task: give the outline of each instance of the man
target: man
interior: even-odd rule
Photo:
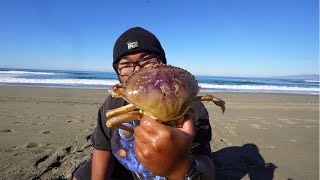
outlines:
[[[92,160],[84,164],[74,173],[74,177],[79,180],[82,179],[164,179],[214,179],[214,169],[212,161],[210,158],[211,151],[210,146],[211,134],[208,113],[204,106],[201,102],[192,102],[191,107],[197,112],[199,119],[195,125],[191,119],[190,116],[186,115],[182,127],[178,128],[167,126],[147,117],[143,117],[140,121],[134,121],[125,125],[134,128],[134,135],[121,129],[109,129],[106,125],[106,111],[114,109],[128,104],[122,99],[109,96],[99,110],[98,117],[97,126],[91,137],[94,148]],[[155,65],[160,63],[165,64],[167,63],[164,51],[156,36],[143,28],[137,27],[128,30],[121,35],[116,41],[113,52],[113,66],[122,84],[131,73],[143,68]]]

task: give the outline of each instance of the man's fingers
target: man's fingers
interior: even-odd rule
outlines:
[[[150,140],[152,136],[152,134],[151,134],[140,126],[139,126],[135,128],[135,138],[143,143],[148,143]]]
[[[143,157],[141,149],[139,146],[136,146],[135,150],[135,154],[138,160],[141,161],[142,157]]]
[[[142,149],[145,145],[147,143],[142,140],[137,136],[135,136],[135,140],[136,148],[137,149],[141,151],[141,147]]]
[[[140,119],[140,126],[146,131],[150,133],[154,134],[162,128],[166,128],[167,127],[163,124],[162,124],[155,120],[145,116]]]

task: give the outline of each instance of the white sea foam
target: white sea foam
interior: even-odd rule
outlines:
[[[0,71],[0,74],[4,74],[19,75],[26,74],[41,75],[55,75],[60,73],[43,72],[39,72],[23,71],[16,71],[12,70],[14,71]]]
[[[0,83],[6,83],[25,84],[51,84],[56,85],[54,84],[63,85],[113,85],[120,82],[117,80],[102,80],[84,79],[35,79],[17,78],[0,78]]]
[[[320,92],[320,88],[314,88],[296,87],[280,86],[276,86],[258,85],[219,85],[211,84],[202,83],[198,84],[203,88],[218,89],[239,90],[246,90],[265,91],[303,91]]]
[[[320,81],[318,80],[303,80],[306,82],[319,83]]]
[[[10,70],[6,71],[0,71],[0,85],[12,85],[33,86],[56,87],[67,87],[90,88],[103,88],[106,86],[111,86],[120,82],[116,79],[90,79],[76,78],[79,77],[75,74],[70,75],[68,72],[51,72],[41,71],[37,72],[25,71]],[[319,94],[320,90],[319,86],[315,86],[309,87],[308,86],[300,87],[289,86],[283,85],[276,86],[272,85],[257,85],[248,84],[236,85],[228,84],[222,85],[206,83],[201,83],[199,84],[202,88],[202,91],[213,91],[240,92],[253,92],[290,93],[315,94]],[[318,83],[320,82],[316,80],[305,80],[306,84],[315,82]],[[95,74],[92,74],[88,73],[94,77]],[[115,76],[112,78],[116,78],[116,74]],[[225,82],[228,83],[228,81]]]
[[[63,85],[99,85],[103,86],[106,85],[113,85],[120,82],[117,80],[105,80],[83,79],[33,79],[19,78],[5,77],[1,77],[0,79],[0,83],[4,83],[25,84],[42,84]],[[244,90],[265,91],[295,91],[316,92],[320,92],[320,88],[315,88],[297,87],[279,86],[257,85],[218,85],[214,84],[200,83],[201,88],[204,89],[228,90],[237,90],[241,91]]]

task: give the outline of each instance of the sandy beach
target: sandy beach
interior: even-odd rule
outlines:
[[[0,87],[0,157],[1,161],[0,172],[0,179],[71,179],[73,171],[91,157],[92,149],[89,138],[96,125],[97,111],[108,95],[106,90],[68,89],[17,87]],[[210,114],[210,120],[213,130],[213,138],[211,145],[213,151],[227,154],[229,150],[236,152],[247,144],[254,145],[263,159],[264,163],[275,165],[272,172],[273,179],[319,179],[319,96],[314,95],[264,94],[244,93],[211,93],[225,100],[227,109],[223,115],[220,109],[211,102],[204,102]],[[245,174],[243,179],[249,179],[250,175]]]

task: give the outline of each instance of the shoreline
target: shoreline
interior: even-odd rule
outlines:
[[[320,96],[320,92],[318,93],[309,93],[311,94],[305,93],[296,93],[290,92],[292,93],[276,92],[258,92],[234,91],[230,91],[226,90],[226,91],[221,90],[217,90],[211,89],[205,88],[207,89],[200,89],[199,94],[212,93],[242,93],[247,94],[245,93],[252,94],[270,94],[289,95],[303,95]],[[76,87],[72,87],[64,86],[66,87],[51,86],[53,87],[47,86],[40,86],[22,85],[0,85],[0,89],[2,87],[7,87],[26,88],[39,88],[58,89],[62,89],[81,90],[95,90],[99,91],[103,90],[107,90],[111,87],[113,86],[109,85],[106,85],[106,88],[100,87],[102,88],[88,87],[82,87],[84,88]]]
[[[37,177],[42,179],[63,178],[70,179],[74,170],[90,157],[92,149],[89,137],[96,125],[96,120],[98,109],[108,95],[108,90],[35,87],[26,87],[0,86],[0,121],[1,125],[0,132],[0,156],[2,162],[0,179],[30,179]],[[319,95],[264,93],[251,93],[211,92],[210,93],[226,101],[226,111],[223,115],[221,110],[211,102],[204,102],[210,116],[210,121],[213,131],[211,145],[212,151],[218,151],[233,147],[242,147],[246,144],[255,144],[266,163],[272,163],[277,167],[274,172],[274,179],[319,179]],[[206,94],[207,92],[201,92],[200,95]]]

